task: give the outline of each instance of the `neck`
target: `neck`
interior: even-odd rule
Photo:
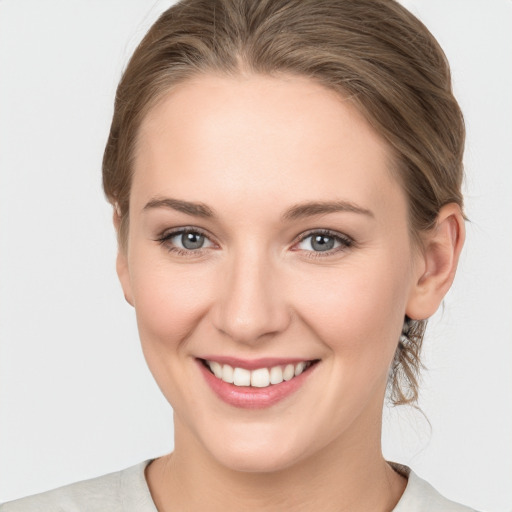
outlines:
[[[176,421],[175,430],[176,439],[174,452],[153,462],[146,470],[146,477],[154,500],[159,512],[178,510],[225,512],[244,510],[273,511],[279,510],[339,512],[347,511],[356,512],[362,511],[389,512],[394,508],[405,488],[406,480],[395,472],[382,457],[380,443],[380,427],[371,429],[379,435],[371,437],[356,428],[355,437],[348,434],[341,441],[330,444],[312,457],[300,461],[287,468],[271,472],[259,473],[236,471],[219,464],[190,433],[187,428]]]

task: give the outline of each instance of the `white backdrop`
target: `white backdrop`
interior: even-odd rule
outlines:
[[[172,450],[172,413],[145,366],[137,336],[133,311],[124,301],[114,270],[115,241],[110,212],[100,188],[100,164],[111,117],[115,88],[126,60],[153,20],[170,3],[151,0],[0,0],[0,502],[119,469]],[[467,119],[468,139],[466,150],[468,238],[456,283],[445,302],[444,311],[432,320],[426,343],[427,366],[420,404],[431,425],[414,409],[394,409],[385,413],[384,447],[387,458],[408,464],[447,496],[489,512],[512,512],[512,154],[512,2],[508,0],[403,0],[406,5],[425,22],[443,46],[453,67],[454,87]]]

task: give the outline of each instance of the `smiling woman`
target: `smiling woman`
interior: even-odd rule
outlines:
[[[136,50],[119,84],[111,129],[103,161],[103,181],[118,237],[117,272],[126,300],[134,307],[143,353],[155,381],[174,411],[174,452],[122,471],[2,505],[2,512],[46,510],[228,511],[251,510],[458,512],[472,510],[447,500],[406,466],[386,461],[381,449],[382,415],[386,392],[395,405],[417,402],[421,344],[427,319],[435,313],[452,284],[465,237],[462,191],[463,117],[451,91],[450,72],[442,50],[425,26],[393,0],[182,0],[160,16]]]
[[[207,455],[231,470],[274,473],[300,464],[339,444],[340,457],[354,441],[352,433],[380,417],[387,379],[407,307],[411,316],[424,318],[432,311],[417,313],[415,282],[425,273],[424,256],[414,257],[408,227],[407,202],[401,187],[389,172],[387,146],[352,105],[312,81],[290,75],[282,78],[253,75],[230,78],[204,75],[176,88],[149,111],[141,125],[130,193],[130,215],[125,249],[118,254],[118,271],[127,300],[135,307],[144,354],[155,378],[175,411],[175,431],[193,435],[194,443],[176,444],[172,463]],[[452,205],[435,239],[459,247],[457,211]],[[205,205],[198,216],[192,208],[179,211],[164,200],[165,207],[146,208],[171,194]],[[159,497],[159,461],[148,467],[148,479]],[[375,451],[380,433],[377,428],[371,436],[365,435],[365,451]],[[453,267],[433,250],[432,255],[449,274]],[[301,123],[294,121],[300,108]],[[430,286],[425,278],[421,290]],[[270,372],[276,382],[270,385]]]

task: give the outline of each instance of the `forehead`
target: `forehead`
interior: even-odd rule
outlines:
[[[232,77],[203,75],[181,84],[167,94],[149,112],[141,125],[135,157],[133,189],[144,201],[156,194],[168,194],[175,198],[181,194],[203,200],[215,193],[243,202],[258,197],[273,197],[278,201],[316,199],[335,198],[368,203],[382,202],[385,187],[401,192],[390,171],[391,154],[387,144],[368,123],[351,102],[340,95],[308,79],[293,76],[268,77],[255,75]]]

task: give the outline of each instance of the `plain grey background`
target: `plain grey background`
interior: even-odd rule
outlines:
[[[115,470],[172,450],[172,413],[145,366],[137,336],[134,313],[124,301],[114,270],[116,248],[110,208],[103,198],[100,183],[101,157],[110,122],[116,84],[129,55],[152,22],[170,1],[141,0],[0,0],[0,502]],[[443,46],[452,65],[455,92],[465,113],[468,133],[466,156],[467,242],[454,287],[446,299],[444,309],[431,320],[424,356],[429,370],[425,373],[420,404],[431,425],[416,410],[397,408],[385,411],[384,452],[388,459],[406,463],[450,498],[489,512],[512,511],[512,179],[512,2],[508,0],[404,0],[404,4],[423,20]]]

